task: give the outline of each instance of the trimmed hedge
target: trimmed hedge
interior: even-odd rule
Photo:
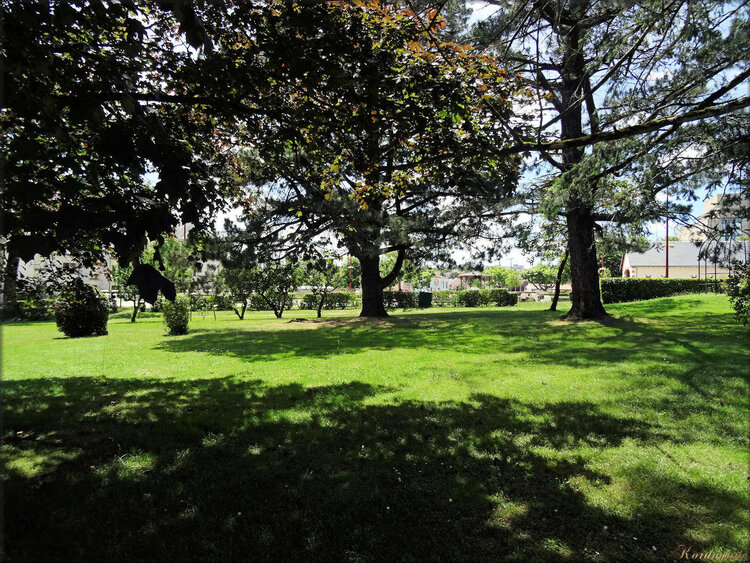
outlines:
[[[418,308],[418,292],[394,291],[384,291],[383,294],[385,308]]]
[[[250,310],[263,311],[271,311],[273,310],[260,295],[252,294],[248,301],[248,307]],[[284,309],[291,309],[293,305],[293,298],[292,294],[287,294]],[[269,294],[269,297],[274,300],[277,299],[277,295],[273,294]]]
[[[487,295],[482,295],[482,290],[466,290],[462,291],[458,291],[457,304],[458,306],[469,307],[477,307],[486,304]]]
[[[457,302],[458,292],[449,290],[445,290],[443,291],[434,291],[433,296],[432,305],[436,307],[455,307]]]
[[[107,324],[109,316],[108,300],[96,287],[87,285],[79,278],[67,285],[61,294],[60,299],[55,305],[57,326],[67,337],[98,336],[107,334]]]
[[[601,296],[604,304],[645,300],[689,293],[709,293],[717,290],[718,282],[698,279],[659,279],[637,278],[617,278],[615,279],[605,279],[601,281]]]
[[[517,304],[519,298],[517,293],[510,293],[507,289],[501,288],[497,288],[489,290],[489,302],[497,306],[513,306]]]
[[[330,292],[326,294],[323,309],[327,310],[334,309],[343,309],[356,304],[356,297],[354,293],[346,292]],[[319,296],[311,293],[302,295],[299,305],[299,309],[316,309],[319,301]]]
[[[444,291],[436,291],[432,293],[433,297],[432,305],[438,307],[454,307],[458,306],[473,307],[490,305],[501,306],[512,306],[518,304],[518,294],[509,292],[506,288],[494,288],[496,289],[470,290],[454,291],[450,290]]]

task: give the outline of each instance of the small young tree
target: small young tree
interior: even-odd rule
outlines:
[[[521,278],[519,272],[515,269],[499,266],[489,268],[484,272],[492,276],[492,280],[491,282],[495,287],[502,288],[516,288],[521,286]]]
[[[225,266],[220,273],[221,278],[223,282],[229,290],[233,303],[233,310],[240,320],[243,320],[248,304],[249,298],[253,291],[254,275],[251,268],[243,267],[229,267]],[[240,308],[236,307],[239,302]]]
[[[523,278],[538,289],[543,291],[547,289],[550,285],[554,284],[557,277],[557,270],[553,267],[542,264],[539,264],[531,268],[526,269],[522,273]]]
[[[114,262],[111,269],[111,274],[113,285],[120,300],[124,299],[133,302],[133,311],[131,315],[131,322],[136,322],[136,319],[143,302],[139,295],[137,286],[125,284],[132,273],[133,269],[133,265],[128,265],[123,267]]]
[[[289,293],[296,289],[301,274],[300,269],[297,265],[291,262],[268,262],[252,270],[254,291],[274,313],[277,318],[282,318],[285,309],[289,300]]]
[[[223,280],[230,289],[236,301],[242,304],[241,310],[235,309],[235,313],[242,319],[252,294],[256,295],[273,311],[277,318],[281,318],[288,302],[290,292],[296,289],[300,275],[299,268],[295,259],[284,250],[284,240],[280,241],[278,232],[269,229],[267,223],[257,216],[244,216],[239,224],[230,220],[225,221],[223,235],[214,234],[206,240],[205,256],[219,259],[223,267]]]
[[[307,262],[301,271],[301,279],[303,283],[309,286],[312,294],[316,297],[317,307],[317,317],[320,318],[322,310],[326,302],[326,296],[338,288],[344,287],[346,283],[345,279],[346,271],[338,266],[331,257],[318,259],[318,260]]]

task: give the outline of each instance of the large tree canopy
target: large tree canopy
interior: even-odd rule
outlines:
[[[90,257],[110,247],[125,261],[136,260],[147,239],[157,240],[181,221],[204,228],[222,204],[222,188],[242,186],[248,179],[265,190],[254,195],[247,212],[270,211],[270,218],[308,241],[323,232],[333,232],[352,254],[368,262],[366,292],[374,314],[385,314],[377,295],[388,280],[377,278],[377,255],[390,249],[427,248],[484,231],[483,212],[513,187],[518,166],[517,157],[487,158],[488,150],[504,146],[514,80],[489,57],[476,57],[445,40],[453,32],[434,9],[417,14],[384,2],[290,2],[271,0],[256,3],[131,1],[110,7],[82,0],[74,3],[4,3],[6,95],[2,111],[6,178],[3,202],[7,256],[29,258],[35,253],[74,252]],[[232,169],[241,162],[250,167],[246,178],[237,177]],[[158,178],[154,186],[145,181],[150,171]],[[477,103],[482,97],[494,99],[491,107]],[[454,54],[453,62],[441,55],[446,49]]]
[[[560,214],[566,220],[573,286],[572,318],[595,318],[605,314],[599,295],[594,232],[599,221],[624,223],[683,213],[688,209],[674,206],[668,209],[655,196],[666,188],[692,199],[699,187],[739,186],[747,183],[746,156],[744,167],[740,162],[747,149],[749,96],[740,86],[750,77],[750,48],[748,6],[741,3],[715,0],[705,2],[671,1],[622,2],[614,0],[555,0],[542,3],[519,0],[488,0],[499,8],[495,14],[477,28],[477,39],[528,81],[536,96],[536,105],[528,110],[537,115],[536,140],[504,149],[538,155],[538,165],[528,185],[532,211],[543,211],[550,217]],[[618,181],[617,176],[627,176],[631,182]]]
[[[158,2],[127,2],[104,5],[98,2],[15,2],[2,4],[4,43],[2,58],[5,91],[0,115],[3,130],[4,182],[2,201],[7,252],[27,260],[36,253],[71,252],[90,257],[110,246],[126,261],[137,258],[148,237],[155,241],[181,221],[203,226],[220,205],[221,184],[228,171],[228,155],[220,143],[220,123],[185,96],[191,77],[184,72],[192,64],[195,50],[185,44],[177,25],[189,30],[186,40],[196,47],[203,44],[196,28],[195,14],[183,2],[170,3],[171,10],[163,10]],[[154,173],[155,186],[146,182],[146,173]]]
[[[496,206],[513,190],[520,162],[517,156],[494,157],[490,155],[515,139],[506,132],[511,126],[511,96],[517,82],[490,57],[471,55],[467,49],[441,40],[445,22],[433,10],[420,14],[375,3],[328,2],[295,10],[268,14],[270,35],[256,34],[239,42],[250,45],[247,51],[238,50],[236,56],[249,57],[258,49],[269,64],[267,70],[281,97],[274,103],[278,113],[251,124],[242,134],[246,149],[241,156],[248,182],[247,209],[264,227],[264,236],[279,238],[279,254],[298,253],[301,247],[328,235],[362,264],[363,316],[385,316],[381,293],[397,276],[407,252],[438,254],[467,239],[476,240],[493,235],[488,225]],[[381,277],[378,257],[393,250],[399,253],[392,272]],[[292,68],[283,62],[286,50],[300,54]],[[493,104],[481,103],[491,97]]]

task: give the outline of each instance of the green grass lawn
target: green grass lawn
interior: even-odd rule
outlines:
[[[108,337],[66,339],[51,322],[2,325],[3,467],[6,559],[133,559],[518,560],[670,560],[680,543],[700,550],[748,551],[748,370],[750,351],[747,328],[735,323],[725,296],[688,296],[608,306],[615,318],[605,324],[563,322],[540,303],[500,309],[441,309],[401,312],[386,320],[360,320],[350,310],[314,320],[309,312],[291,311],[282,321],[258,312],[239,322],[231,313],[193,318],[189,335],[168,338],[159,317],[110,320]]]

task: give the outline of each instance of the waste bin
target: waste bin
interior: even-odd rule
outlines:
[[[432,292],[419,292],[418,299],[418,304],[419,308],[430,308],[432,303]]]

